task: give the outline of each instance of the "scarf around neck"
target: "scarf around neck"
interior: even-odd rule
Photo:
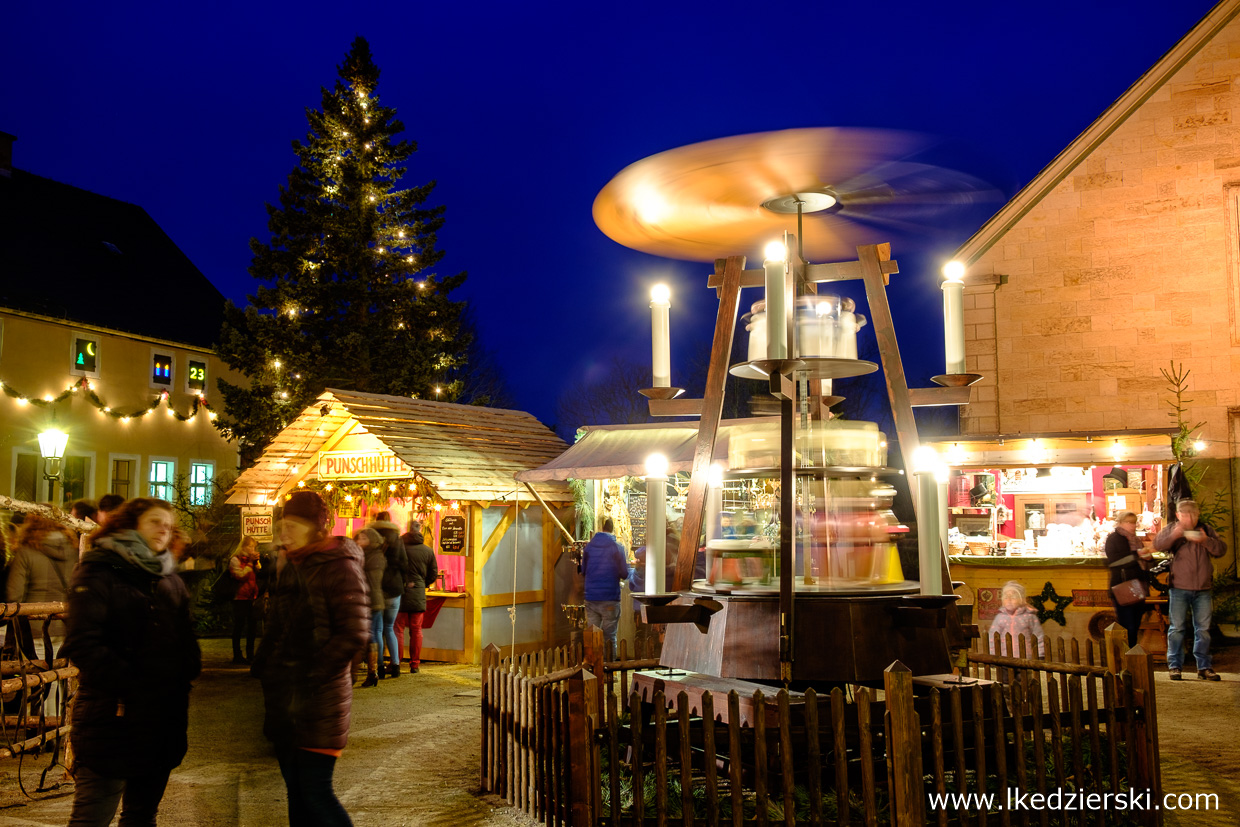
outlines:
[[[126,530],[98,538],[94,544],[94,548],[83,557],[83,561],[102,561],[111,562],[113,558],[119,558],[129,565],[152,576],[162,576],[170,574],[174,571],[176,565],[171,555],[167,551],[157,554],[152,551],[136,530]]]

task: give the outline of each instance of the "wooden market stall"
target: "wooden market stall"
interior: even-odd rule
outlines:
[[[242,473],[230,492],[229,502],[242,506],[243,533],[270,537],[281,503],[295,490],[316,490],[335,511],[335,533],[351,536],[383,510],[402,528],[413,518],[423,521],[425,538],[438,555],[439,581],[429,590],[423,659],[479,663],[482,649],[492,642],[506,652],[539,649],[567,639],[571,628],[558,610],[572,586],[572,565],[562,551],[565,539],[559,526],[572,514],[572,496],[565,482],[517,483],[513,474],[539,466],[562,453],[567,445],[533,416],[524,412],[329,389],[276,436],[255,465]]]
[[[960,590],[964,602],[974,604],[974,619],[985,636],[999,608],[1003,583],[1020,581],[1037,608],[1046,634],[1101,639],[1103,630],[1115,619],[1109,589],[1109,569],[1102,549],[1118,512],[1133,511],[1138,515],[1138,536],[1151,547],[1159,515],[1166,513],[1168,468],[1173,461],[1168,428],[1110,433],[938,437],[940,455],[951,469],[946,510],[952,577],[966,585]],[[1167,599],[1155,591],[1142,624],[1141,645],[1159,659],[1166,655]]]

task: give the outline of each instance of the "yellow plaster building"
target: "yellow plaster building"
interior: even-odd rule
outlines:
[[[237,453],[211,422],[212,389],[226,369],[210,350],[222,318],[223,298],[142,208],[12,168],[13,136],[0,132],[0,415],[0,493],[24,500],[64,503],[114,492],[127,497],[171,495],[171,485],[179,476],[188,479],[192,499],[210,496],[212,478],[237,471]],[[60,481],[46,480],[37,435],[53,427],[69,434]]]

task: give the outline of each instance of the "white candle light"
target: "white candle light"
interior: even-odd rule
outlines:
[[[917,482],[918,507],[917,511],[920,579],[920,593],[924,595],[943,595],[941,539],[939,529],[939,487],[935,476],[941,474],[939,457],[933,448],[923,445],[916,450],[913,458],[914,472]]]
[[[965,365],[964,323],[963,316],[963,298],[965,267],[963,263],[958,261],[952,261],[943,266],[943,272],[945,279],[942,285],[944,317],[946,374],[961,374],[966,372]]]
[[[774,241],[766,245],[764,252],[764,260],[767,342],[767,358],[773,360],[782,360],[788,357],[787,335],[788,331],[787,313],[785,303],[785,272],[787,253],[786,247],[782,242]]]
[[[667,458],[660,454],[651,454],[646,461],[647,504],[645,592],[653,594],[661,594],[666,592],[666,503],[665,488],[668,463]]]
[[[670,387],[670,323],[669,319],[670,301],[670,290],[666,284],[656,284],[651,291],[652,331],[652,359],[653,387]]]

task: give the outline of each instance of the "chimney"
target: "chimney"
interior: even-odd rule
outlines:
[[[12,169],[12,144],[18,137],[0,130],[0,177],[11,177]]]

